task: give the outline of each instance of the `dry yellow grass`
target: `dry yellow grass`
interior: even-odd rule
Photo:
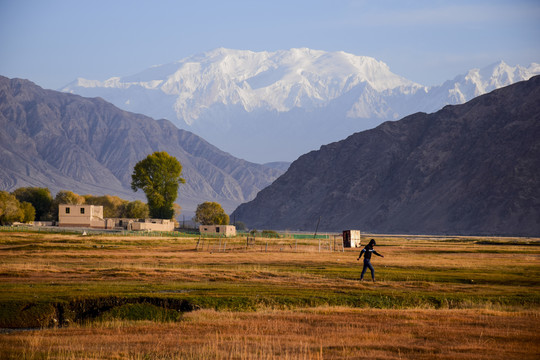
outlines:
[[[316,308],[302,311],[268,311],[252,313],[222,312],[202,310],[187,314],[181,323],[158,324],[150,322],[136,322],[116,321],[68,328],[18,332],[0,336],[1,358],[48,359],[415,359],[537,359],[540,354],[540,336],[538,332],[539,311],[511,313],[483,310],[356,310],[341,308]]]

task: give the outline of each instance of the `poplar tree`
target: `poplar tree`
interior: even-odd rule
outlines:
[[[132,176],[131,189],[136,192],[139,189],[143,190],[147,198],[151,218],[172,219],[175,213],[173,204],[177,197],[179,184],[185,183],[185,180],[181,177],[182,167],[180,163],[175,157],[171,156],[166,152],[154,152],[136,164]]]

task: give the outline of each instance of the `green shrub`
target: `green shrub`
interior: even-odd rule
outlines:
[[[100,316],[100,320],[110,320],[114,319],[129,320],[145,320],[165,322],[170,321],[178,321],[181,317],[181,312],[156,306],[148,303],[135,303],[133,304],[125,304],[114,308],[106,312]]]
[[[53,304],[49,303],[4,302],[0,304],[0,328],[40,328],[58,325],[58,320],[57,309]]]
[[[270,230],[264,230],[262,231],[262,235],[263,237],[274,238],[280,238],[280,236],[276,231]]]

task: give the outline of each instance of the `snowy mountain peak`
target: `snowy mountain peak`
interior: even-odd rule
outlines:
[[[453,97],[454,103],[463,103],[475,97],[486,93],[501,87],[507,86],[519,81],[527,80],[540,72],[540,67],[534,63],[527,68],[522,67],[518,65],[514,67],[506,64],[503,60],[480,69],[479,68],[471,69],[464,75],[457,76],[453,82],[453,88],[448,91]]]
[[[293,160],[298,156],[323,144],[342,139],[352,133],[373,127],[386,120],[395,120],[418,111],[433,112],[449,104],[459,104],[497,88],[540,74],[540,64],[532,64],[528,67],[511,66],[501,61],[480,69],[473,69],[441,85],[428,88],[393,73],[385,63],[371,57],[354,55],[340,51],[330,52],[305,48],[259,52],[219,48],[207,52],[190,56],[172,63],[154,66],[131,76],[113,77],[104,81],[78,79],[60,90],[90,97],[101,97],[125,110],[173,121],[178,127],[190,130],[215,145],[237,156],[256,162],[266,162],[278,160]],[[277,147],[275,139],[280,139]]]
[[[61,90],[71,92],[92,88],[122,89],[140,93],[143,89],[156,91],[175,99],[173,103],[174,117],[191,125],[206,109],[214,104],[241,106],[244,110],[250,112],[259,109],[282,112],[288,111],[296,107],[311,108],[321,106],[351,90],[355,86],[364,83],[379,92],[399,87],[418,87],[419,85],[392,73],[386,64],[371,57],[358,56],[342,52],[329,52],[304,48],[297,48],[272,52],[258,52],[220,48],[208,52],[192,56],[170,64],[155,66],[134,75],[121,78],[115,77],[103,81],[78,79]],[[129,94],[124,94],[124,98],[112,102],[133,105],[138,101]],[[150,115],[171,118],[171,114],[162,113]]]

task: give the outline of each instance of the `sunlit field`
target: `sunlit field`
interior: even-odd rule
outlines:
[[[0,359],[327,359],[365,358],[376,359],[536,359],[540,357],[540,239],[516,238],[398,236],[368,235],[377,241],[377,251],[386,256],[373,258],[377,281],[359,281],[362,261],[356,261],[360,249],[342,249],[332,240],[257,239],[250,242],[241,237],[234,239],[200,239],[196,237],[132,237],[93,235],[88,236],[21,232],[0,232],[0,328]]]

